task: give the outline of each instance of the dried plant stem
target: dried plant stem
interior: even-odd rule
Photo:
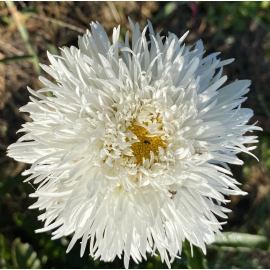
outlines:
[[[57,24],[61,26],[66,27],[73,30],[83,34],[85,33],[85,29],[80,28],[70,24],[57,19],[49,18],[45,16],[33,13],[30,14],[30,15],[35,18],[51,22]]]

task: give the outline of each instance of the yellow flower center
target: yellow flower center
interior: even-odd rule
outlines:
[[[133,154],[137,160],[137,164],[138,164],[142,165],[143,159],[143,157],[150,160],[150,151],[152,151],[155,156],[158,156],[159,150],[158,152],[158,147],[162,147],[164,149],[165,147],[164,142],[165,141],[161,139],[161,136],[149,137],[146,136],[151,134],[150,133],[146,128],[145,128],[141,126],[133,125],[130,129],[131,132],[135,134],[140,142],[133,143],[131,147]]]

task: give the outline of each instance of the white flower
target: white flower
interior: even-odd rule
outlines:
[[[222,76],[222,67],[234,60],[217,61],[218,52],[204,57],[202,40],[191,46],[182,45],[187,33],[179,39],[171,32],[167,38],[154,33],[151,23],[141,32],[138,24],[134,25],[130,20],[132,32],[132,45],[129,44],[129,31],[123,41],[119,41],[120,26],[113,30],[112,44],[99,23],[91,23],[91,31],[79,38],[79,48],[63,48],[61,57],[48,54],[51,66],[40,65],[57,81],[57,85],[40,76],[41,81],[46,87],[36,92],[30,89],[31,101],[20,110],[29,113],[34,122],[26,123],[20,131],[27,133],[9,147],[8,155],[19,161],[32,164],[31,168],[22,174],[31,176],[24,181],[34,180],[35,184],[39,183],[37,190],[29,196],[39,198],[30,208],[37,208],[45,211],[37,218],[45,222],[44,228],[35,232],[44,232],[54,229],[52,240],[75,233],[67,250],[71,249],[76,241],[81,238],[81,257],[88,242],[91,256],[106,261],[113,261],[116,256],[121,257],[124,250],[124,263],[127,268],[131,256],[136,263],[146,258],[146,252],[154,254],[157,249],[162,259],[169,265],[182,250],[182,241],[186,240],[206,252],[205,244],[212,243],[222,228],[215,215],[227,218],[225,213],[231,211],[220,204],[229,202],[227,195],[246,194],[236,186],[238,182],[232,177],[227,164],[243,164],[235,155],[240,152],[248,152],[256,147],[244,147],[244,144],[256,143],[256,136],[242,136],[245,132],[261,129],[247,123],[253,114],[252,110],[241,107],[251,82],[247,80],[240,80],[221,88],[228,77]],[[55,97],[47,97],[39,93],[52,91]],[[147,28],[150,33],[150,42],[146,37]]]

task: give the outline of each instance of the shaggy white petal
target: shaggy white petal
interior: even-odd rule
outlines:
[[[46,210],[38,219],[45,222],[44,228],[35,232],[54,230],[52,240],[75,232],[66,252],[71,249],[78,239],[82,238],[80,255],[84,254],[86,247],[90,244],[90,256],[106,261],[113,261],[116,256],[121,257],[124,251],[124,264],[127,269],[131,256],[136,263],[146,258],[146,252],[153,254],[158,250],[162,260],[169,265],[182,250],[182,242],[186,239],[193,245],[198,246],[206,253],[205,244],[212,243],[222,228],[215,215],[226,218],[229,210],[220,205],[228,202],[226,195],[245,195],[237,186],[238,182],[232,178],[227,163],[242,165],[236,154],[240,152],[248,152],[254,148],[243,145],[256,142],[256,136],[242,136],[248,131],[261,130],[254,125],[246,125],[253,114],[252,110],[240,108],[245,96],[251,81],[243,80],[223,86],[227,79],[222,73],[222,66],[232,63],[233,59],[222,61],[216,58],[219,52],[204,57],[202,40],[191,46],[181,46],[188,32],[180,39],[171,32],[168,37],[155,35],[150,21],[141,34],[139,25],[130,21],[133,44],[129,45],[129,31],[125,37],[125,41],[119,41],[120,27],[113,29],[112,43],[99,23],[91,22],[91,30],[79,39],[79,48],[61,48],[61,57],[48,54],[51,66],[40,66],[56,80],[57,85],[40,76],[45,87],[36,92],[29,88],[31,101],[20,110],[29,113],[34,122],[25,123],[20,131],[27,133],[9,147],[8,155],[19,161],[32,164],[31,168],[22,174],[30,175],[25,181],[33,180],[39,185],[31,197],[38,197],[38,201],[30,207]],[[41,93],[51,91],[55,97],[46,97]],[[149,40],[146,33],[149,28]]]

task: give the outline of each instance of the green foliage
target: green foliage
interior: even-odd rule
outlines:
[[[6,254],[5,240],[3,235],[1,233],[0,235],[0,268],[2,269],[6,268],[7,264],[6,260],[8,256],[8,254]]]
[[[46,262],[46,257],[44,258],[43,256],[42,261],[38,258],[38,257],[32,246],[28,243],[22,243],[20,238],[16,238],[13,242],[10,249],[9,250],[6,246],[4,235],[0,234],[0,268],[2,269],[9,268],[32,269],[38,269],[42,267],[42,262]]]
[[[7,24],[12,24],[12,20],[8,17],[3,15],[0,15],[0,20]]]
[[[56,46],[50,43],[47,43],[47,47],[48,51],[52,54],[59,55],[59,52]]]
[[[263,267],[258,259],[253,257],[251,252],[243,249],[232,249],[220,247],[221,248],[219,248],[215,250],[211,250],[211,258],[208,259],[208,264],[209,268],[214,269],[262,269]]]
[[[198,247],[194,246],[191,247],[190,243],[186,240],[185,241],[183,244],[184,251],[187,257],[187,263],[188,269],[204,269],[208,268],[207,266],[207,262],[203,255],[201,250]],[[192,249],[193,251],[193,252],[191,251]]]
[[[260,146],[261,150],[260,155],[260,160],[262,160],[269,171],[270,169],[270,142],[268,137],[266,136],[260,136]]]
[[[22,185],[23,177],[20,175],[18,175],[14,177],[9,177],[5,179],[0,179],[0,198],[4,196],[6,194],[11,192],[14,188],[20,186],[18,185]]]
[[[172,2],[167,2],[163,8],[152,18],[151,22],[152,24],[156,24],[159,21],[163,19],[168,18],[171,14],[172,12],[176,10],[178,6],[183,5],[185,5],[189,2],[187,1],[178,1],[180,2],[170,1]]]
[[[241,247],[245,247],[251,249],[255,249],[268,250],[270,245],[269,241],[268,240],[265,236],[257,235],[252,235],[244,233],[237,233],[227,232],[223,234],[225,236],[217,235],[216,235],[214,244],[213,245],[217,246],[228,247],[232,247],[236,248]]]
[[[248,19],[252,19],[258,23],[261,27],[268,31],[270,30],[270,13],[269,2],[265,1],[262,2],[258,1],[245,1],[235,2],[222,1],[218,2],[212,2],[207,5],[206,14],[206,21],[208,22],[209,26],[213,26],[217,28],[211,48],[215,46],[217,41],[220,40],[224,43],[234,43],[234,39],[228,39],[228,35],[224,34],[226,30],[231,30],[236,36],[238,31],[239,32],[243,31],[247,24]]]
[[[222,22],[224,30],[233,27],[237,30],[242,31],[245,27],[245,18],[256,18],[257,20],[266,21],[268,24],[270,21],[270,11],[266,8],[269,6],[268,2],[253,1],[231,2],[227,2],[223,1],[225,2],[220,2],[208,5],[207,13],[208,21],[210,25],[217,25],[221,22],[220,18],[224,18],[224,22]]]
[[[33,249],[31,245],[27,243],[23,244],[20,238],[16,238],[13,243],[12,246],[12,259],[14,267],[14,268],[27,269],[37,269],[41,268],[41,263],[39,259],[37,258],[37,254]]]
[[[165,18],[171,14],[177,7],[177,3],[175,2],[168,2],[164,7],[164,8],[157,13],[157,14],[151,21],[153,24],[164,18]]]
[[[20,56],[9,58],[7,58],[0,60],[0,64],[7,64],[13,62],[17,62],[27,60],[34,58],[30,55],[31,56]]]

